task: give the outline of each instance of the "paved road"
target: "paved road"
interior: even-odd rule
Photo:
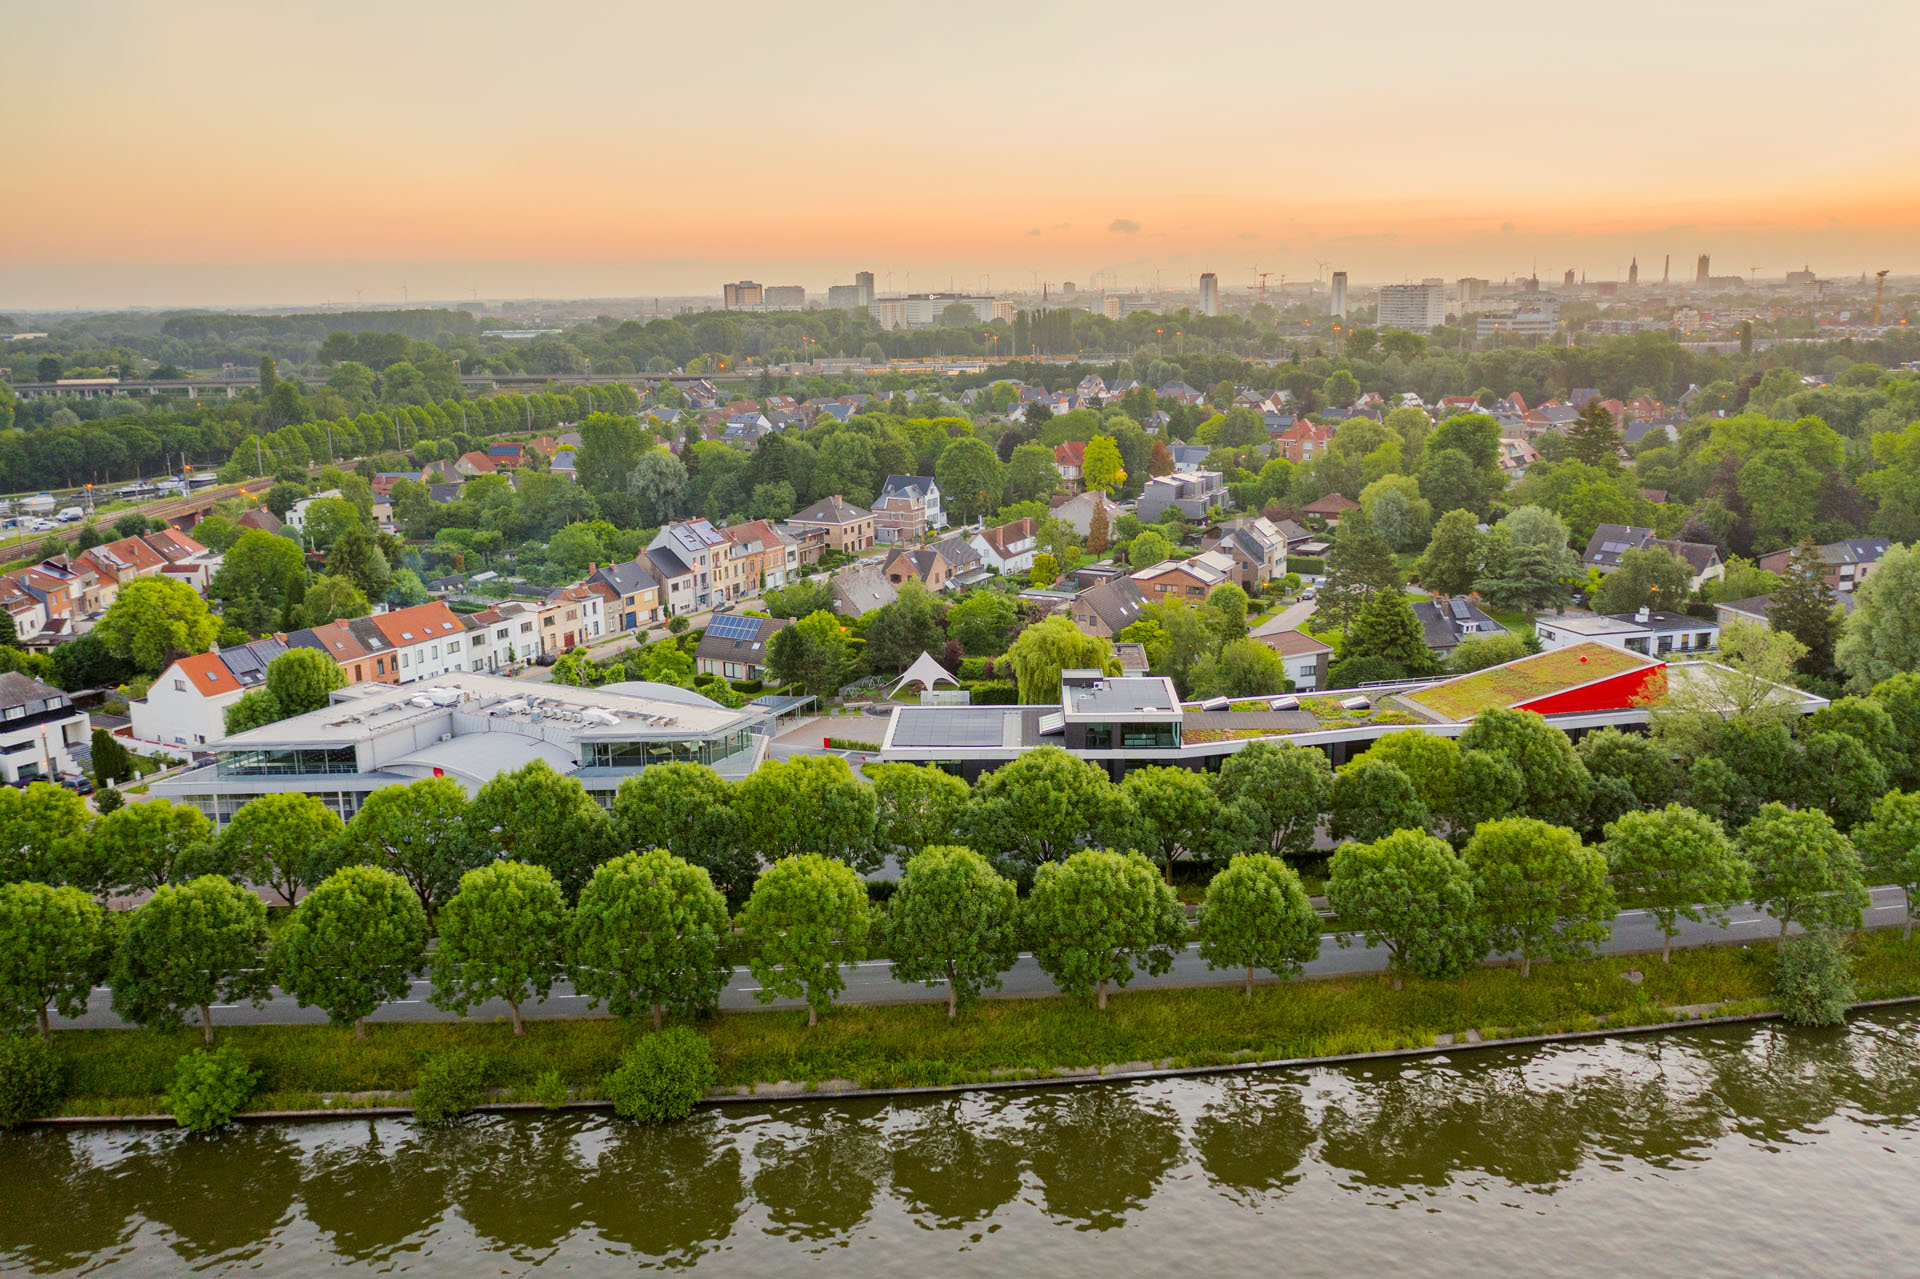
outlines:
[[[1252,628],[1250,635],[1254,637],[1276,634],[1299,629],[1312,615],[1317,605],[1317,600],[1303,600],[1288,606],[1267,621]]]
[[[878,1004],[945,1001],[944,989],[895,981],[889,960],[865,961],[849,971],[841,1002]],[[1732,912],[1725,929],[1684,923],[1675,944],[1684,946],[1775,937],[1777,926],[1765,912],[1749,905]],[[316,1008],[300,1009],[291,997],[277,993],[263,1006],[217,1006],[213,1015],[216,1025],[277,1024],[324,1024],[326,1018]],[[1310,977],[1385,971],[1386,950],[1355,943],[1344,948],[1328,935],[1319,958],[1305,969]],[[1165,975],[1136,977],[1131,988],[1187,987],[1239,983],[1241,974],[1209,969],[1190,945]],[[1627,911],[1616,917],[1612,938],[1600,948],[1603,953],[1657,952],[1662,938],[1645,911]],[[370,1018],[375,1021],[444,1021],[457,1019],[428,1003],[429,983],[417,980],[407,999],[386,1005]],[[1029,955],[1023,955],[1005,976],[1002,995],[1011,997],[1053,995],[1057,988]],[[549,998],[523,1007],[523,1016],[535,1018],[569,1018],[595,1015],[585,998],[560,981]],[[1871,927],[1897,926],[1906,918],[1900,890],[1893,887],[1875,888],[1865,922]],[[750,1010],[763,1007],[754,996],[759,986],[747,969],[736,969],[719,1002],[724,1010]],[[107,987],[95,989],[87,1012],[77,1020],[55,1019],[63,1027],[111,1028],[123,1025],[110,1009]],[[476,1019],[507,1018],[506,1004],[495,1001],[477,1006],[469,1015]],[[801,1008],[799,1001],[774,1000],[772,1008]]]

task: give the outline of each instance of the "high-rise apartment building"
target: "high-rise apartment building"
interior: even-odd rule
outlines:
[[[1446,322],[1447,289],[1444,280],[1430,277],[1419,284],[1384,285],[1380,288],[1376,326],[1380,330],[1397,329],[1425,333]]]
[[[1335,271],[1331,278],[1331,288],[1330,315],[1344,320],[1348,313],[1348,274],[1344,271]]]
[[[763,286],[757,282],[747,281],[723,285],[723,305],[725,309],[737,309],[763,306],[765,302]]]
[[[768,286],[764,291],[764,304],[768,309],[793,310],[803,309],[806,302],[806,292],[803,286],[792,285],[788,286]]]
[[[1483,278],[1466,277],[1457,280],[1458,301],[1462,313],[1472,310],[1481,298],[1485,296],[1490,286],[1489,281]]]
[[[1700,254],[1697,261],[1696,284],[1706,285],[1710,279],[1710,254]]]
[[[1203,315],[1211,317],[1220,315],[1218,280],[1216,273],[1208,272],[1199,277],[1201,311]]]
[[[858,292],[858,300],[857,305],[870,306],[875,298],[875,277],[872,271],[862,271],[855,274],[855,287]]]
[[[1638,278],[1637,255],[1631,260],[1628,274],[1627,283],[1630,286],[1637,286]]]

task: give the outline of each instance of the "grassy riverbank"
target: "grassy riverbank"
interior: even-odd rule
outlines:
[[[1426,1046],[1442,1035],[1495,1037],[1648,1024],[1671,1020],[1675,1008],[1718,1004],[1722,1013],[1769,1008],[1775,948],[1759,943],[1677,952],[1669,966],[1655,956],[1615,957],[1540,967],[1525,981],[1513,969],[1489,967],[1447,982],[1410,981],[1399,991],[1384,977],[1353,977],[1260,986],[1249,1003],[1237,987],[1120,993],[1105,1014],[1076,999],[995,999],[973,1006],[949,1024],[943,1005],[837,1007],[810,1031],[800,1012],[728,1013],[697,1023],[714,1045],[722,1085],[740,1087],[758,1082],[848,1080],[869,1088],[1044,1076],[1122,1062],[1185,1066]],[[594,1097],[630,1039],[645,1031],[608,1020],[533,1021],[518,1041],[504,1023],[395,1023],[370,1025],[365,1043],[328,1027],[236,1027],[217,1030],[218,1041],[238,1045],[263,1077],[251,1109],[298,1109],[392,1101],[353,1095],[409,1089],[425,1055],[456,1043],[486,1055],[491,1085],[524,1096],[542,1071],[555,1069],[580,1097]],[[176,1059],[199,1042],[197,1030],[163,1034],[138,1031],[65,1031],[55,1035],[56,1053],[67,1065],[67,1114],[131,1114],[157,1111]],[[1877,932],[1856,941],[1854,960],[1856,990],[1862,1000],[1920,994],[1920,939],[1903,943],[1896,932]]]

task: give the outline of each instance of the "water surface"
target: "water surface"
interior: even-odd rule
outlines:
[[[670,1129],[640,1129],[597,1114],[490,1116],[441,1132],[390,1119],[243,1126],[209,1139],[150,1129],[38,1131],[0,1136],[0,1272],[165,1275],[187,1270],[300,1276],[330,1269],[406,1274],[623,1274],[646,1268],[695,1267],[718,1274],[830,1273],[935,1276],[1098,1273],[1104,1279],[1210,1271],[1220,1274],[1898,1275],[1920,1272],[1920,1013],[1900,1011],[1858,1020],[1846,1031],[1808,1032],[1761,1025],[1306,1072],[881,1102],[805,1103],[709,1111]]]

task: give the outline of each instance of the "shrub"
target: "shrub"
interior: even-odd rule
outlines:
[[[254,1092],[259,1076],[248,1067],[246,1057],[236,1046],[226,1045],[217,1050],[199,1050],[181,1057],[176,1066],[173,1081],[166,1095],[179,1126],[197,1132],[210,1131],[230,1123]]]
[[[570,1092],[557,1070],[547,1069],[539,1075],[532,1090],[533,1099],[546,1109],[551,1110],[560,1108],[570,1099]]]
[[[1000,680],[978,682],[972,685],[970,691],[970,700],[972,705],[1018,705],[1018,687],[1016,681]]]
[[[686,1118],[717,1076],[710,1046],[704,1038],[683,1026],[648,1034],[626,1052],[618,1068],[605,1079],[605,1091],[620,1117],[644,1123],[657,1123]]]
[[[420,1068],[412,1095],[414,1116],[422,1123],[431,1126],[444,1125],[474,1110],[482,1098],[486,1062],[478,1055],[464,1048],[450,1048],[429,1056]]]
[[[1841,940],[1832,933],[1821,931],[1788,938],[1781,949],[1775,973],[1774,994],[1784,1018],[1792,1024],[1810,1027],[1843,1024],[1847,1008],[1856,998],[1852,982],[1851,961]]]
[[[61,1093],[61,1073],[51,1051],[38,1039],[16,1035],[0,1035],[0,1132],[48,1113],[58,1101]]]
[[[827,744],[830,749],[876,753],[881,749],[878,743],[856,739],[836,737],[828,737]]]
[[[1289,555],[1287,561],[1287,566],[1290,572],[1302,575],[1310,574],[1319,575],[1325,572],[1325,561],[1323,557],[1300,556]]]

